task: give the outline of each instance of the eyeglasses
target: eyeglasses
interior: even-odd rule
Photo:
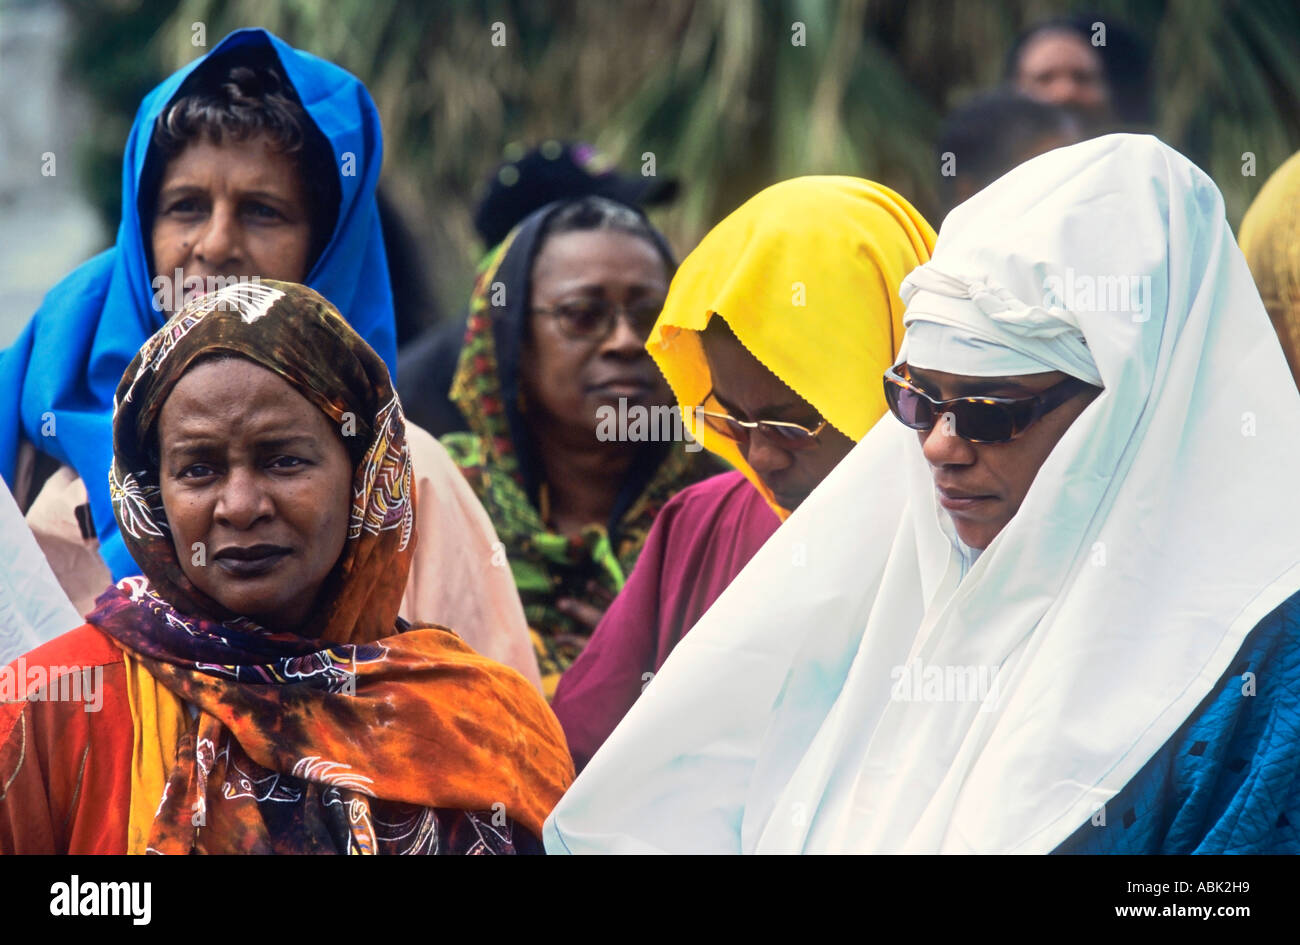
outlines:
[[[919,431],[929,431],[941,416],[953,417],[955,435],[972,443],[997,443],[1008,442],[1023,433],[1031,424],[1084,390],[1093,386],[1079,379],[1070,377],[1034,396],[1025,398],[969,397],[935,400],[890,368],[884,373],[884,392],[890,410],[898,420],[911,429]]]
[[[798,423],[773,420],[743,421],[722,412],[716,412],[697,407],[692,411],[696,417],[701,417],[710,428],[721,435],[742,445],[747,444],[752,432],[761,432],[784,449],[794,451],[810,449],[817,444],[819,435],[829,423],[824,419],[812,430]]]
[[[533,308],[533,312],[554,317],[562,333],[574,340],[604,340],[612,331],[616,315],[621,312],[627,317],[639,338],[647,338],[663,307],[664,300],[659,298],[646,299],[620,305],[598,298],[578,298],[565,301],[546,308]]]

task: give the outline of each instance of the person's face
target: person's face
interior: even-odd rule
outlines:
[[[815,408],[764,366],[737,341],[704,334],[702,341],[710,370],[713,395],[707,409],[720,409],[741,421],[774,420],[798,423],[809,429],[816,429],[822,418]],[[771,492],[779,505],[790,512],[797,508],[854,446],[854,441],[827,424],[811,448],[799,450],[784,449],[779,441],[763,433],[751,432],[747,441],[738,444],[743,457]]]
[[[280,377],[251,361],[237,358],[199,363],[180,379],[163,405],[158,424],[161,493],[177,554],[185,575],[203,592],[231,611],[275,630],[292,631],[304,621],[345,544],[351,501],[352,467],[340,435],[325,414]]]
[[[1103,119],[1109,108],[1109,91],[1106,83],[1103,64],[1096,50],[1077,35],[1061,32],[1045,32],[1030,40],[1021,53],[1016,81],[1017,87],[1031,98],[1057,105],[1070,107],[1096,120]]]
[[[535,258],[532,271],[530,329],[520,372],[529,414],[538,411],[550,421],[594,440],[602,406],[617,408],[620,397],[627,399],[629,407],[669,404],[670,394],[666,383],[645,349],[646,338],[635,330],[630,320],[620,313],[609,334],[602,339],[573,339],[564,334],[556,317],[539,311],[576,299],[598,299],[631,307],[647,301],[662,304],[668,289],[667,269],[657,250],[644,239],[611,229],[561,233],[548,238]]]
[[[215,144],[205,137],[193,142],[167,164],[161,180],[151,234],[154,276],[172,279],[179,268],[185,279],[223,277],[256,277],[301,283],[306,278],[312,237],[305,187],[293,156],[275,150],[266,135],[258,135],[243,141]],[[180,299],[186,287],[181,285],[172,288],[171,298]]]
[[[1094,389],[1075,396],[1038,419],[1016,438],[1006,443],[972,443],[948,432],[947,424],[938,421],[930,431],[917,434],[932,474],[940,505],[947,511],[961,540],[971,548],[985,549],[1018,511],[1038,471],[1059,440],[1096,394]],[[910,368],[908,374],[913,384],[935,399],[977,396],[1020,398],[1033,396],[1066,379],[1066,374],[1055,372],[1000,378],[974,377]]]

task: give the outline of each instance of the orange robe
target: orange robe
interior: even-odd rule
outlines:
[[[90,699],[51,701],[44,699],[72,689],[68,681],[57,678],[10,701],[0,702],[0,853],[65,853],[120,854],[126,853],[133,732],[122,649],[98,629],[88,624],[43,645],[2,670],[22,689],[27,679],[17,679],[21,668],[25,678],[34,670],[62,667],[92,681],[98,692]]]
[[[128,852],[128,830],[132,801],[132,768],[135,725],[128,696],[128,671],[122,647],[95,626],[87,624],[47,643],[1,670],[0,701],[0,854],[123,854]],[[512,818],[500,825],[469,811],[437,807],[437,841],[433,853],[496,853],[541,852],[540,841]],[[540,821],[573,776],[561,738],[553,750],[563,764],[539,767],[538,783],[518,784],[521,791],[546,806],[525,819],[534,832],[540,832]],[[519,746],[529,757],[538,757],[540,745]],[[453,781],[461,772],[446,770],[442,776]],[[484,769],[467,764],[465,772]],[[501,768],[511,767],[503,757]]]

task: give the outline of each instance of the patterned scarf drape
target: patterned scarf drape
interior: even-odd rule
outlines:
[[[150,834],[149,847],[160,852],[434,852],[470,839],[486,850],[511,848],[511,820],[535,832],[572,777],[567,752],[554,718],[522,676],[476,654],[441,627],[395,633],[398,607],[415,544],[411,471],[401,410],[382,362],[321,296],[299,285],[264,281],[222,289],[186,307],[143,347],[124,377],[116,398],[112,490],[118,521],[144,576],[125,579],[101,597],[89,620],[115,639],[170,693],[199,710],[181,743]],[[247,358],[283,378],[356,438],[348,443],[355,469],[349,532],[343,553],[304,626],[310,635],[272,633],[222,608],[185,577],[172,543],[149,445],[151,431],[170,391],[196,358],[216,350]]]

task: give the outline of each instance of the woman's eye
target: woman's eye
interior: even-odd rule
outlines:
[[[200,208],[198,201],[196,199],[187,197],[176,200],[169,205],[166,212],[170,214],[179,215],[193,214],[199,212]]]
[[[273,468],[293,468],[304,464],[304,460],[297,457],[289,456],[281,456],[273,460],[270,464]]]
[[[269,220],[282,219],[282,214],[274,208],[262,203],[253,203],[248,206],[247,210],[250,215],[260,219]]]
[[[216,473],[211,467],[204,464],[194,464],[187,467],[180,472],[179,477],[191,479],[205,478]]]

